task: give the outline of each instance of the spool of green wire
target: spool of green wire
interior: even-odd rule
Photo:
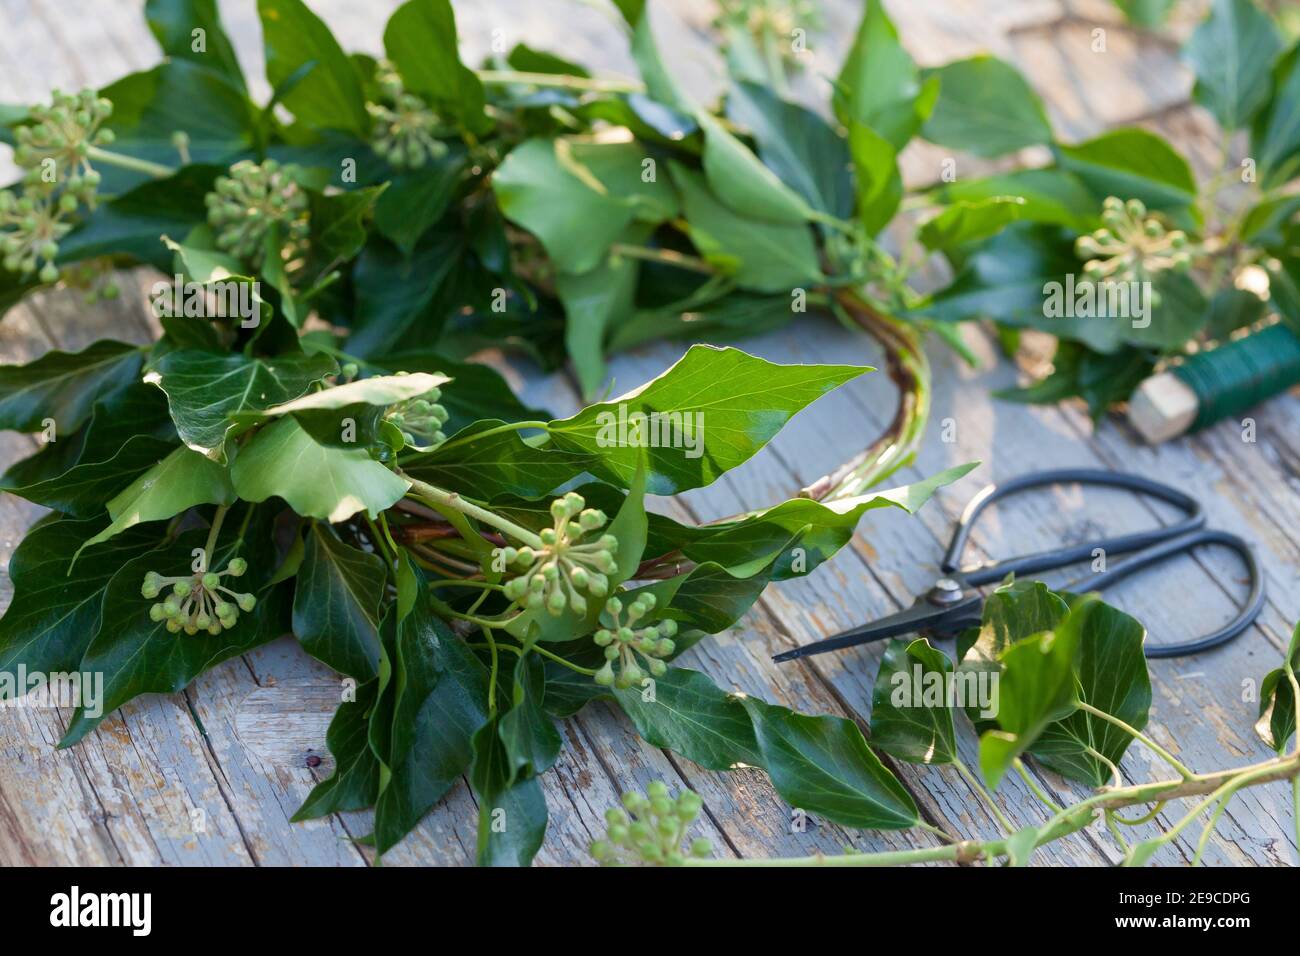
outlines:
[[[1300,383],[1300,339],[1287,325],[1277,324],[1263,330],[1190,357],[1170,371],[1196,394],[1198,410],[1189,430],[1200,429],[1237,414]]]

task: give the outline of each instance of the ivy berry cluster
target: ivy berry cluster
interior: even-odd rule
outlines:
[[[416,169],[444,156],[448,150],[448,146],[436,137],[440,127],[439,117],[417,96],[406,91],[399,75],[391,63],[382,62],[377,72],[376,81],[386,102],[365,104],[374,124],[371,136],[371,147],[393,167],[400,169]]]
[[[711,854],[712,846],[706,838],[695,838],[683,853],[682,845],[686,834],[702,807],[702,799],[692,791],[684,791],[674,799],[669,795],[667,786],[661,781],[653,781],[644,795],[632,791],[622,796],[623,809],[611,808],[606,812],[607,832],[606,839],[594,841],[590,848],[591,855],[603,865],[682,865],[688,857],[705,858]]]
[[[1144,281],[1156,273],[1172,269],[1185,272],[1191,265],[1193,252],[1186,234],[1180,230],[1169,230],[1157,217],[1148,215],[1148,210],[1142,200],[1132,199],[1125,202],[1113,195],[1104,201],[1102,217],[1103,226],[1092,233],[1078,238],[1075,245],[1076,254],[1087,260],[1084,266],[1084,276],[1093,281],[1108,279],[1118,282]]]
[[[520,568],[523,572],[503,585],[506,597],[529,609],[545,608],[552,616],[558,616],[570,607],[577,616],[587,614],[587,596],[597,599],[605,598],[609,588],[608,575],[618,570],[614,556],[619,542],[608,532],[591,541],[590,535],[607,524],[607,516],[599,509],[588,509],[582,495],[571,492],[552,502],[550,509],[554,524],[539,533],[541,547],[505,548],[502,554],[506,566]]]
[[[309,233],[309,197],[296,181],[297,167],[290,165],[282,166],[272,158],[261,163],[243,159],[229,168],[229,175],[216,177],[214,190],[205,196],[209,222],[216,232],[216,243],[219,248],[242,260],[254,260],[261,254],[267,236],[273,228],[279,228],[281,241],[291,249],[305,243]]]
[[[446,434],[441,430],[450,417],[446,408],[438,403],[441,396],[441,390],[436,387],[424,394],[389,406],[383,418],[400,430],[407,445],[418,446],[417,437],[428,439],[423,445],[424,449],[434,447],[446,441]]]
[[[11,191],[0,192],[0,250],[6,270],[28,276],[38,272],[40,281],[52,284],[60,274],[55,262],[59,241],[73,228],[68,218],[83,203],[93,209],[102,176],[90,163],[93,148],[113,142],[113,131],[100,127],[112,113],[112,103],[88,89],[74,94],[53,91],[50,105],[39,104],[30,108],[30,123],[16,127],[14,161],[25,170],[19,195]]]
[[[146,575],[141,590],[142,596],[149,599],[158,598],[164,588],[171,587],[171,593],[150,607],[150,619],[156,622],[164,622],[168,632],[177,633],[183,630],[190,636],[204,630],[214,636],[235,626],[238,619],[238,611],[251,612],[257,604],[252,593],[238,593],[221,584],[221,577],[238,578],[247,571],[246,559],[235,557],[222,572],[204,571],[185,576],[169,577],[150,570]]]
[[[644,593],[635,598],[625,609],[621,599],[613,597],[607,601],[601,623],[608,625],[594,632],[593,640],[605,649],[606,662],[595,674],[594,681],[603,686],[616,686],[624,689],[640,684],[645,675],[637,659],[638,654],[645,660],[646,668],[653,677],[662,676],[668,668],[663,659],[672,655],[676,648],[673,638],[677,632],[676,620],[664,619],[652,626],[634,627],[655,608],[655,595]],[[615,662],[619,663],[619,673],[615,674],[613,668]]]

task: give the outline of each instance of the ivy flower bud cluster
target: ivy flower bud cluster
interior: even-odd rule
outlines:
[[[651,593],[640,594],[627,606],[625,619],[623,602],[617,597],[610,598],[602,615],[603,628],[595,632],[593,638],[598,645],[605,648],[605,663],[593,677],[599,685],[626,688],[639,685],[647,670],[651,676],[660,677],[666,672],[667,666],[663,659],[672,655],[676,648],[673,638],[677,632],[677,622],[671,619],[664,619],[653,625],[636,628],[635,624],[654,609],[657,600]],[[638,654],[645,662],[645,671],[638,661]],[[613,670],[616,661],[619,667],[618,674]]]
[[[435,387],[422,395],[390,406],[383,417],[400,430],[407,444],[413,446],[432,447],[445,442],[446,436],[440,428],[449,420],[449,414],[445,407],[437,403],[441,396],[441,390]],[[417,436],[428,441],[417,442]]]
[[[152,621],[165,623],[166,629],[173,634],[183,630],[188,636],[203,631],[215,636],[237,624],[238,611],[251,612],[257,603],[252,593],[238,593],[221,584],[222,577],[238,578],[247,571],[247,561],[238,557],[231,560],[222,572],[204,571],[185,576],[170,577],[151,571],[146,574],[141,590],[142,596],[149,599],[159,598],[168,586],[171,591],[159,602],[151,605],[149,613]]]
[[[252,261],[261,255],[267,235],[273,227],[279,227],[281,241],[290,249],[303,245],[309,234],[308,208],[310,198],[295,180],[296,166],[281,166],[275,160],[269,159],[260,164],[244,159],[230,167],[229,175],[216,178],[214,191],[207,194],[208,221],[216,232],[216,242],[219,248],[240,259]]]
[[[60,272],[54,262],[58,254],[58,243],[73,227],[66,219],[83,203],[93,209],[102,177],[90,162],[91,148],[113,142],[113,132],[100,126],[112,114],[112,102],[97,96],[92,89],[73,94],[53,91],[51,105],[34,105],[28,113],[32,122],[16,127],[14,161],[25,170],[20,193],[0,192],[0,255],[6,270],[28,276],[38,272],[41,282],[56,282]]]
[[[375,79],[383,94],[385,102],[367,104],[367,109],[374,123],[371,138],[372,149],[394,167],[400,169],[414,169],[423,167],[431,160],[436,160],[446,155],[448,147],[436,137],[441,125],[439,118],[421,98],[406,91],[398,74],[391,64],[382,63]]]
[[[682,845],[686,834],[702,807],[702,799],[689,789],[672,799],[663,781],[654,781],[648,787],[645,795],[633,792],[625,793],[622,798],[623,808],[612,808],[606,812],[607,832],[606,839],[594,841],[589,849],[593,857],[603,865],[682,865],[688,857],[707,858],[713,850],[709,841],[702,838],[695,838],[684,851]]]
[[[506,597],[529,609],[545,608],[555,617],[570,607],[577,616],[587,614],[587,597],[603,599],[609,590],[608,576],[618,568],[614,557],[618,542],[614,535],[604,534],[594,540],[589,537],[607,523],[604,512],[586,508],[584,498],[571,492],[552,502],[550,509],[555,525],[540,532],[542,549],[505,547],[502,554],[507,568],[524,569],[503,586]]]
[[[1184,271],[1190,267],[1194,248],[1185,233],[1179,230],[1169,230],[1157,217],[1149,216],[1145,204],[1136,198],[1125,202],[1112,195],[1105,200],[1102,217],[1103,227],[1076,240],[1075,253],[1085,259],[1084,274],[1091,281],[1110,280],[1118,282],[1145,281],[1156,273],[1172,269]]]

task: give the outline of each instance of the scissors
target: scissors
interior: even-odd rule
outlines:
[[[1064,587],[1065,591],[1101,591],[1145,568],[1203,545],[1220,544],[1238,553],[1249,572],[1250,591],[1236,618],[1212,633],[1183,643],[1146,646],[1148,658],[1171,658],[1199,653],[1223,644],[1241,634],[1259,616],[1265,600],[1263,579],[1253,550],[1242,538],[1224,531],[1205,529],[1206,518],[1201,503],[1181,491],[1138,475],[1090,469],[1060,469],[1022,475],[1002,483],[988,485],[971,500],[961,516],[940,567],[942,574],[910,607],[872,623],[774,656],[773,661],[782,662],[921,631],[939,637],[951,637],[967,628],[981,625],[984,598],[977,588],[1003,580],[1008,574],[1023,575],[1064,567],[1093,558],[1099,548],[1105,555],[1132,554],[1129,559],[1106,571],[1084,577]],[[961,566],[961,556],[976,521],[990,504],[1024,490],[1067,483],[1115,487],[1142,493],[1165,501],[1185,513],[1178,521],[1161,527],[972,566]]]

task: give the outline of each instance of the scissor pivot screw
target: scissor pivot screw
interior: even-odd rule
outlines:
[[[928,599],[932,604],[943,606],[957,603],[964,597],[960,583],[952,578],[939,578],[929,592]]]

